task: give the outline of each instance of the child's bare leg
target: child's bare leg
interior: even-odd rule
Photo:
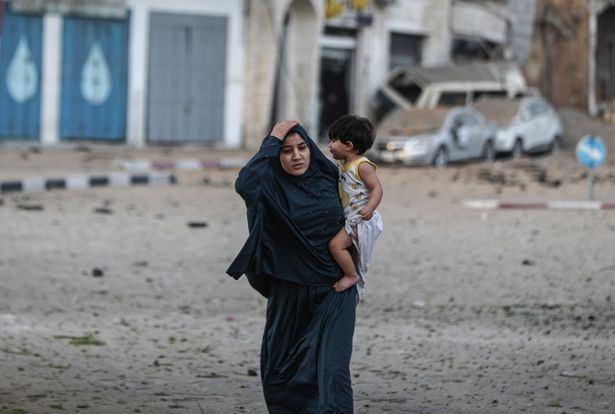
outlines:
[[[352,246],[352,238],[348,235],[344,229],[341,229],[336,236],[332,238],[329,244],[330,252],[342,270],[343,276],[334,286],[336,291],[341,292],[349,288],[358,283],[359,279],[352,257],[348,249]]]

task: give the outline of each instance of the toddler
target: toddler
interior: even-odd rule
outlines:
[[[376,165],[362,155],[373,145],[375,138],[374,128],[368,119],[354,115],[345,115],[334,122],[329,129],[329,149],[340,170],[339,187],[340,196],[346,219],[345,227],[338,232],[329,243],[330,252],[342,270],[344,276],[333,286],[337,292],[341,292],[357,284],[360,298],[364,294],[365,276],[371,259],[374,243],[382,231],[382,220],[376,209],[383,197],[383,190],[376,172]],[[350,249],[354,244],[356,255],[352,254]]]

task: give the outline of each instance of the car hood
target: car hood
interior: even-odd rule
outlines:
[[[425,133],[426,134],[421,134],[410,136],[395,136],[395,135],[379,138],[378,142],[381,144],[392,143],[397,143],[402,144],[409,143],[428,142],[432,141],[435,134]]]

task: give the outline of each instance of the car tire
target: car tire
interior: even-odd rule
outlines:
[[[437,168],[441,168],[445,167],[448,163],[449,159],[448,158],[448,153],[445,147],[441,146],[442,147],[439,147],[433,160],[433,165]]]
[[[494,161],[495,159],[495,149],[492,141],[488,140],[485,144],[482,151],[482,155],[481,158],[486,162],[490,163]]]
[[[549,146],[549,151],[551,154],[559,152],[561,148],[561,139],[560,137],[556,135],[553,139]]]
[[[512,158],[516,160],[516,159],[520,159],[523,155],[523,148],[522,141],[519,137],[515,142],[515,143],[512,150]]]

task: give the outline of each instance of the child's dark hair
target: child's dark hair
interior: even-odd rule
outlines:
[[[359,156],[363,154],[372,147],[375,139],[375,129],[371,122],[366,118],[355,115],[344,115],[338,119],[330,126],[328,134],[330,140],[338,140],[344,143],[352,142],[353,146],[358,152]]]

